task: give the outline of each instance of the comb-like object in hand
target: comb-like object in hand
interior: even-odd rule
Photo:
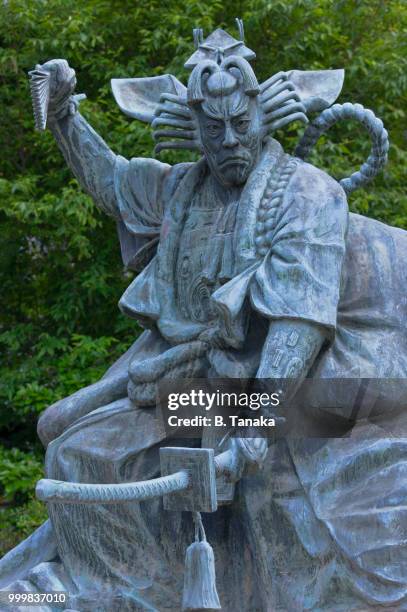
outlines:
[[[46,129],[47,116],[50,93],[50,73],[39,68],[36,69],[29,72],[30,80],[30,85],[35,125],[37,129],[42,131]]]

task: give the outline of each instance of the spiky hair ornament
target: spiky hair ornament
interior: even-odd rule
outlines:
[[[334,102],[341,89],[344,76],[343,70],[309,72],[295,71],[278,73],[259,85],[249,61],[255,59],[255,53],[245,45],[242,20],[236,19],[240,38],[236,39],[222,29],[217,29],[204,40],[202,29],[194,29],[193,34],[196,49],[184,66],[192,71],[187,88],[173,75],[144,78],[122,79],[112,79],[113,94],[121,110],[129,116],[151,123],[154,130],[153,136],[156,142],[155,152],[158,153],[164,149],[185,149],[200,150],[199,136],[192,109],[194,105],[203,101],[206,95],[216,94],[216,83],[224,95],[233,90],[238,80],[247,96],[259,96],[266,135],[297,120],[307,122],[307,109],[322,110]]]
[[[247,96],[258,97],[265,137],[295,121],[308,122],[309,113],[322,112],[306,130],[296,150],[297,156],[305,158],[322,133],[338,121],[345,119],[355,119],[364,125],[372,138],[372,153],[359,170],[340,182],[344,189],[349,193],[372,179],[386,163],[389,143],[387,133],[381,121],[370,111],[357,104],[346,103],[333,105],[341,91],[344,79],[344,69],[313,71],[291,70],[287,72],[279,72],[259,84],[250,63],[255,57],[255,53],[245,45],[243,25],[241,19],[236,19],[239,32],[239,39],[234,38],[222,29],[217,29],[204,40],[202,29],[197,28],[192,31],[196,50],[184,65],[192,71],[186,88],[174,75],[167,75],[143,78],[112,79],[111,83],[114,96],[120,108],[126,115],[151,124],[154,130],[155,150],[157,154],[166,149],[181,149],[202,150],[194,112],[196,106],[204,103],[208,96],[228,95],[240,87]]]

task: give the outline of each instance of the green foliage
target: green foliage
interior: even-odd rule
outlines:
[[[0,557],[27,537],[48,518],[46,507],[43,503],[37,500],[33,497],[30,497],[27,502],[18,505],[18,507],[4,508],[0,508]]]
[[[346,81],[339,101],[355,101],[373,109],[384,121],[392,140],[388,169],[365,191],[356,192],[349,200],[352,209],[407,229],[407,158],[406,149],[407,69],[407,4],[402,0],[251,0],[241,1],[199,0],[147,0],[143,3],[126,0],[6,0],[0,3],[0,139],[1,147],[0,168],[0,441],[6,449],[17,446],[24,454],[0,454],[1,483],[9,496],[32,488],[39,473],[29,460],[30,452],[40,453],[35,431],[38,414],[50,403],[97,379],[106,367],[138,336],[138,327],[118,313],[117,300],[132,278],[123,270],[114,224],[98,212],[89,197],[82,193],[71,176],[50,134],[34,132],[27,73],[36,63],[63,56],[77,70],[79,92],[85,91],[88,97],[80,109],[115,151],[127,157],[152,155],[151,129],[122,115],[111,97],[109,82],[111,77],[144,76],[172,73],[185,80],[184,60],[193,52],[191,27],[202,27],[207,35],[215,26],[227,27],[233,34],[235,16],[244,18],[247,44],[257,52],[256,72],[261,80],[280,70],[297,69],[346,68]],[[369,152],[368,136],[353,123],[339,124],[319,143],[312,161],[336,177],[343,177],[358,167]],[[0,516],[9,516],[7,534],[31,528],[43,519],[36,502],[27,500],[21,524],[5,509]],[[297,125],[276,135],[288,151],[293,151],[303,127]],[[162,159],[171,162],[187,159],[185,154],[165,154]],[[9,466],[16,463],[15,477]]]
[[[41,457],[36,456],[31,453],[25,453],[15,447],[9,450],[0,448],[0,491],[3,501],[11,501],[20,494],[24,494],[34,488],[36,482],[42,477],[43,473],[42,461]]]
[[[0,448],[0,557],[36,529],[47,517],[46,506],[34,498],[34,490],[36,482],[43,477],[43,459],[41,454],[26,453],[16,448],[7,450],[1,447]]]
[[[24,448],[33,444],[32,432],[39,414],[46,406],[97,380],[104,372],[108,364],[126,350],[128,342],[119,342],[117,338],[105,335],[98,338],[77,334],[53,336],[43,331],[35,340],[31,356],[25,353],[17,368],[4,368],[0,385],[0,397],[4,407],[0,413],[0,427],[5,431],[12,432],[13,443],[18,443]],[[23,325],[17,334],[8,331],[0,335],[0,341],[9,351],[17,354],[27,344],[27,334],[30,339],[33,333],[33,326],[29,325],[27,330]]]

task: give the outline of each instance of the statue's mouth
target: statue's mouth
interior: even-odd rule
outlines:
[[[220,162],[219,163],[219,167],[222,168],[229,165],[236,165],[247,164],[249,160],[246,158],[242,156],[232,156],[234,157],[229,157]]]

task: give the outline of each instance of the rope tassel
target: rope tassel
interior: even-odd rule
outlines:
[[[187,549],[185,559],[184,589],[183,594],[182,608],[183,612],[202,611],[210,611],[221,610],[221,607],[216,587],[216,579],[214,555],[213,550],[207,541],[200,513],[197,512],[193,514],[195,525],[195,542],[190,545]]]

